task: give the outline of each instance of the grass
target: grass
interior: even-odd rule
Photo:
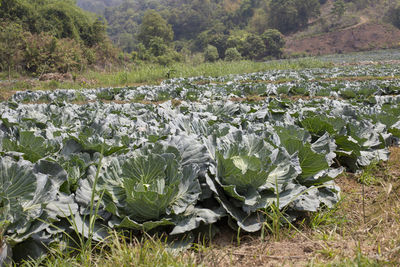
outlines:
[[[78,254],[61,252],[58,248],[53,248],[48,256],[42,258],[34,261],[25,261],[20,265],[25,267],[36,266],[106,266],[104,267],[122,266],[196,266],[197,257],[194,251],[188,251],[184,253],[175,253],[170,250],[163,239],[157,237],[145,236],[139,239],[135,237],[127,237],[119,233],[113,232],[109,239],[97,245],[96,252],[92,253],[90,258],[82,260],[82,255]]]
[[[211,63],[204,63],[196,65],[179,63],[168,66],[152,65],[150,64],[135,66],[128,70],[119,72],[111,73],[88,72],[86,77],[97,81],[101,84],[107,86],[118,86],[145,83],[159,83],[160,81],[168,78],[181,77],[197,77],[195,76],[215,77],[224,76],[230,74],[237,74],[257,72],[269,70],[290,69],[316,68],[331,67],[331,63],[324,62],[313,58],[301,58],[303,59],[289,60],[281,60],[264,62],[244,61],[233,62],[219,61]]]
[[[302,58],[298,59],[277,60],[264,62],[244,61],[233,62],[219,61],[211,63],[192,64],[188,63],[178,63],[168,66],[149,64],[134,65],[127,69],[108,72],[98,71],[88,71],[84,73],[73,74],[75,81],[43,81],[27,78],[21,78],[10,81],[5,80],[0,83],[0,95],[3,95],[6,91],[29,90],[77,89],[86,88],[133,86],[143,84],[158,84],[164,79],[178,77],[194,77],[198,76],[213,77],[217,77],[232,74],[237,74],[250,73],[270,70],[293,69],[316,68],[326,68],[334,66],[331,63],[313,58]]]

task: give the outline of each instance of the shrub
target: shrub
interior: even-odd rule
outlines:
[[[213,62],[217,60],[218,60],[219,56],[218,51],[216,47],[211,45],[208,45],[204,53],[205,61]]]
[[[266,56],[270,56],[277,57],[277,58],[281,57],[283,53],[282,50],[285,44],[285,41],[282,34],[277,30],[275,29],[267,29],[261,36],[266,48],[265,54]]]
[[[241,60],[241,58],[242,58],[240,53],[239,52],[236,48],[228,48],[225,53],[225,60],[228,61],[234,61]]]
[[[66,39],[57,39],[46,33],[42,33],[38,35],[29,33],[24,48],[24,65],[27,71],[39,75],[45,73],[57,72],[64,73],[72,71],[81,71],[88,63],[84,54],[85,54],[78,42],[72,39],[64,38]]]

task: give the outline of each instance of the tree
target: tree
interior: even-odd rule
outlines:
[[[320,15],[320,5],[318,0],[271,0],[270,5],[270,10],[272,11],[270,15],[270,27],[275,28],[284,33],[295,31],[307,25],[310,18]]]
[[[210,36],[208,44],[209,44],[217,48],[219,56],[220,55],[224,55],[227,48],[227,43],[228,35],[226,35],[222,33],[217,33]]]
[[[296,10],[297,8],[298,13],[298,17],[297,19],[299,24],[299,28],[306,26],[308,23],[309,19],[316,17],[320,15],[320,5],[319,0],[295,0]]]
[[[271,28],[275,28],[284,33],[286,33],[298,27],[297,22],[298,12],[295,5],[294,0],[272,0],[270,4],[270,10],[273,10],[270,15],[270,24]]]
[[[342,0],[336,0],[333,5],[333,6],[331,10],[331,14],[335,16],[338,19],[340,19],[343,15],[344,14],[346,9],[345,2]]]
[[[228,48],[225,53],[225,60],[228,61],[235,61],[240,60],[242,59],[241,55],[236,48],[232,47],[230,48]]]
[[[397,6],[392,8],[386,13],[387,20],[396,27],[400,29],[400,5]]]
[[[161,37],[154,37],[150,39],[149,47],[148,47],[152,55],[156,56],[157,57],[163,55],[167,52],[168,48],[164,41]]]
[[[149,47],[151,40],[155,37],[161,38],[164,43],[170,43],[173,39],[173,32],[172,28],[170,24],[168,24],[166,20],[162,18],[160,14],[154,10],[148,10],[144,14],[137,38],[141,42],[146,46],[144,47]]]
[[[204,55],[206,61],[212,62],[216,61],[219,57],[218,51],[216,47],[209,44],[205,50]]]
[[[263,9],[257,9],[249,22],[248,27],[250,31],[255,33],[262,34],[267,28],[268,30],[268,16],[267,12]]]
[[[285,43],[283,36],[278,30],[274,29],[267,29],[261,36],[261,37],[264,42],[266,48],[266,52],[265,55],[267,56],[271,56],[279,58],[282,54],[282,48],[284,47]]]
[[[257,60],[261,59],[265,56],[266,48],[264,43],[262,39],[259,35],[251,34],[247,36],[246,41],[242,49],[241,54],[245,57],[249,59]]]
[[[20,62],[21,58],[20,49],[24,42],[23,37],[23,31],[21,25],[13,23],[1,23],[0,26],[0,68],[4,71],[8,71],[9,77],[10,79],[11,75],[11,70]]]

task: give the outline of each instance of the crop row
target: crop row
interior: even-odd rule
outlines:
[[[46,92],[51,103],[25,104],[18,102],[41,92],[18,93],[12,101],[0,103],[0,188],[0,217],[1,241],[17,251],[41,252],[45,245],[60,241],[66,233],[77,231],[88,238],[94,228],[93,238],[98,241],[105,237],[110,229],[129,229],[133,231],[165,232],[177,236],[204,229],[225,217],[233,228],[253,232],[262,228],[269,212],[277,208],[285,212],[288,221],[294,220],[305,211],[314,211],[335,205],[339,199],[340,190],[333,180],[345,170],[354,172],[374,161],[387,160],[389,153],[387,147],[397,143],[400,136],[400,98],[396,96],[375,95],[376,101],[368,103],[325,98],[293,101],[286,98],[268,97],[256,102],[231,102],[227,95],[218,101],[213,90],[221,85],[206,85],[201,91],[201,98],[195,101],[174,103],[169,101],[156,105],[136,103],[113,103],[91,102],[81,105],[55,101],[60,94],[75,98],[77,91]],[[152,87],[114,89],[124,98],[133,92],[143,90],[149,94],[160,89],[175,90],[182,82]],[[96,99],[101,90],[80,92],[90,99]],[[246,86],[240,83],[225,83],[225,87]],[[99,215],[92,226],[90,219],[95,212]],[[79,227],[71,227],[71,217]]]

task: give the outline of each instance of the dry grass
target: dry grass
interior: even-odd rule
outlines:
[[[370,266],[377,265],[398,266],[400,262],[400,147],[393,147],[389,162],[377,164],[372,173],[376,178],[373,185],[364,187],[363,195],[362,184],[358,181],[361,175],[348,174],[342,175],[337,181],[342,190],[343,200],[333,212],[327,212],[319,216],[310,215],[309,221],[299,225],[300,232],[294,229],[282,229],[280,241],[276,241],[272,235],[263,241],[258,234],[240,236],[240,245],[237,245],[237,234],[225,229],[213,242],[212,246],[197,254],[198,262],[206,266],[345,266]],[[363,197],[365,208],[365,215],[363,211]]]

